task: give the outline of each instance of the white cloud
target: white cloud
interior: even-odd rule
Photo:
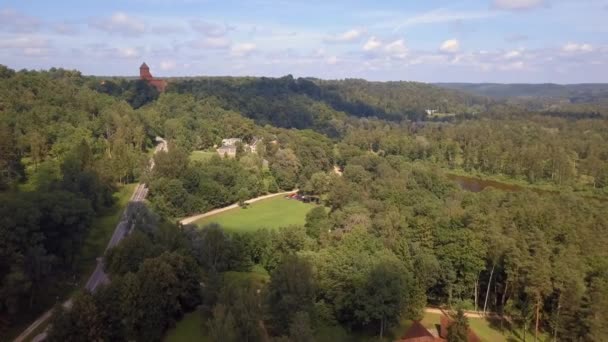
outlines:
[[[405,44],[403,39],[400,39],[388,44],[385,46],[385,50],[390,56],[400,58],[405,58],[408,52],[408,50]]]
[[[454,53],[458,52],[460,48],[460,44],[458,40],[454,39],[450,39],[443,42],[440,47],[440,51],[448,53]]]
[[[504,54],[504,58],[507,59],[512,59],[516,58],[521,57],[522,53],[521,52],[517,50],[512,50],[514,51],[510,51]]]
[[[164,71],[168,71],[173,70],[175,69],[177,65],[175,61],[173,60],[164,60],[166,61],[161,61],[160,65],[160,69]]]
[[[49,47],[50,43],[48,39],[38,37],[28,36],[22,36],[18,37],[4,39],[0,39],[0,48],[8,48],[25,49],[32,48],[30,49],[37,48],[45,48]]]
[[[54,25],[53,25],[52,29],[57,33],[65,35],[74,35],[78,33],[76,26],[70,23],[66,22],[61,22]]]
[[[325,56],[326,55],[326,51],[323,49],[321,48],[314,51],[314,52],[310,54],[311,57],[316,58],[321,58]]]
[[[127,35],[138,35],[144,33],[146,29],[146,26],[144,22],[123,12],[116,12],[111,17],[98,19],[90,23],[91,26],[104,32]]]
[[[40,28],[42,23],[41,20],[35,17],[29,16],[10,8],[0,9],[0,29],[6,30],[10,32],[22,33],[26,33],[38,31]]]
[[[454,11],[441,8],[416,15],[403,20],[399,21],[393,31],[397,31],[405,27],[428,24],[435,24],[451,22],[460,22],[468,20],[475,20],[484,19],[495,16],[496,14],[489,11]]]
[[[352,29],[343,33],[332,36],[327,37],[323,40],[328,43],[346,43],[359,41],[366,33],[366,30],[362,29]]]
[[[326,59],[326,63],[330,65],[335,65],[339,63],[340,61],[338,57],[336,56],[330,56],[330,57]]]
[[[191,42],[190,46],[194,48],[213,49],[228,49],[231,45],[231,41],[224,37],[209,37]]]
[[[256,45],[252,43],[240,43],[232,46],[231,51],[232,56],[241,57],[248,56],[256,50]]]
[[[571,53],[582,53],[591,52],[595,49],[590,44],[582,43],[584,44],[570,43],[572,42],[565,44],[562,48],[563,53],[564,52]]]
[[[207,36],[212,37],[221,37],[226,35],[231,28],[226,25],[221,25],[204,21],[197,19],[190,21],[190,24],[193,29]]]
[[[514,62],[506,64],[502,64],[498,66],[498,68],[499,70],[508,71],[520,70],[525,69],[526,66],[525,66],[524,62],[520,61],[516,61],[518,62]]]
[[[493,4],[494,8],[505,10],[526,10],[536,8],[541,6],[544,4],[544,0],[494,0]]]
[[[368,40],[363,46],[363,50],[366,51],[374,51],[381,47],[382,46],[382,42],[374,36],[373,36],[368,39]]]
[[[27,56],[43,56],[47,55],[48,51],[48,49],[42,48],[26,48],[24,49],[23,50],[23,54]]]
[[[136,58],[140,57],[140,53],[138,49],[130,47],[126,48],[119,48],[117,49],[118,55],[119,57],[126,58]]]

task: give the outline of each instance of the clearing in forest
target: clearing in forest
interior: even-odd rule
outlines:
[[[252,231],[264,228],[275,229],[292,225],[304,225],[306,215],[315,205],[306,203],[293,199],[287,199],[283,196],[277,196],[250,204],[245,208],[237,207],[202,219],[195,222],[196,225],[203,226],[212,223],[219,223],[226,231],[237,232],[243,232]]]

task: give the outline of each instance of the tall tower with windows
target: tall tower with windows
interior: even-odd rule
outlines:
[[[149,81],[153,79],[153,77],[150,72],[150,70],[147,64],[144,62],[140,67],[140,78],[144,80],[148,80]]]

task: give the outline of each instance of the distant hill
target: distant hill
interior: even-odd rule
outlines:
[[[206,77],[171,79],[168,91],[193,95],[198,98],[214,97],[227,108],[240,112],[262,124],[267,123],[282,127],[308,128],[314,126],[320,120],[329,120],[339,113],[359,117],[375,117],[397,121],[405,119],[416,120],[425,118],[427,108],[446,113],[476,113],[482,111],[491,100],[486,97],[472,95],[458,90],[446,89],[429,84],[414,82],[371,82],[359,79],[333,80],[323,80],[311,78],[296,78],[288,75],[280,78],[254,77]]]
[[[434,85],[447,89],[459,90],[482,96],[487,96],[496,99],[503,99],[515,97],[526,98],[543,98],[566,99],[573,103],[594,103],[605,102],[608,98],[608,84],[572,84],[564,85],[547,83],[543,84],[509,84],[487,83],[435,83]]]

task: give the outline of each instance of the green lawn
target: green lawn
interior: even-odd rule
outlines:
[[[169,330],[164,340],[166,342],[178,342],[201,341],[209,341],[209,339],[203,332],[203,327],[201,313],[197,310],[187,314],[178,322],[174,328]]]
[[[191,152],[190,157],[189,156],[191,162],[198,161],[205,161],[209,159],[215,155],[217,155],[217,152],[209,151],[203,151],[197,150],[199,151],[195,151]]]
[[[195,222],[197,225],[202,226],[211,223],[219,223],[226,231],[239,232],[243,232],[257,230],[263,228],[275,229],[292,225],[305,225],[305,215],[316,205],[303,203],[299,201],[290,199],[286,199],[282,196],[278,196],[272,198],[253,203],[245,209],[241,208],[236,208],[211,216],[207,217]]]

